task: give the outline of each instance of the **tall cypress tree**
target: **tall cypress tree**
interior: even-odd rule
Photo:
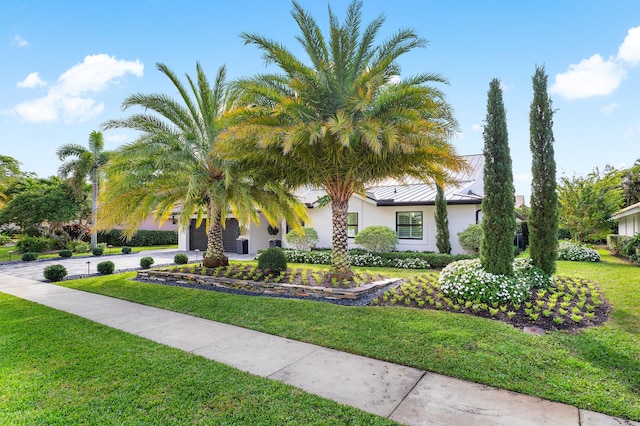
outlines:
[[[530,254],[534,265],[539,267],[546,273],[550,275],[556,271],[557,249],[558,220],[558,202],[556,188],[556,166],[554,157],[553,117],[552,102],[548,96],[547,87],[547,77],[544,67],[536,67],[536,72],[532,78],[534,94],[530,109],[530,147],[532,154],[532,180],[531,213],[529,220],[529,232]]]
[[[502,91],[499,79],[492,79],[488,95],[486,122],[483,130],[485,166],[484,171],[484,197],[482,202],[483,222],[482,220],[483,236],[481,244],[480,257],[484,270],[494,274],[513,275],[514,243],[514,238],[516,226],[515,219],[515,202],[513,180],[512,165],[508,143],[508,136],[506,118],[502,95]]]
[[[451,253],[451,249],[448,218],[447,205],[443,189],[440,185],[436,185],[437,190],[435,202],[436,241],[436,245],[439,252],[449,254]]]

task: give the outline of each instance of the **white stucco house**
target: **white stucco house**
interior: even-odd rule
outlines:
[[[366,189],[365,194],[354,195],[349,202],[348,213],[348,230],[350,247],[357,247],[353,240],[356,234],[367,226],[386,226],[397,231],[399,238],[398,250],[430,251],[437,252],[436,242],[435,207],[436,188],[434,184],[411,179],[406,181],[386,180]],[[452,253],[464,253],[456,235],[472,224],[479,223],[481,216],[481,205],[483,193],[484,156],[480,154],[463,157],[469,166],[469,170],[451,176],[458,184],[445,186],[445,192],[448,208],[449,230],[452,249]],[[325,195],[324,191],[313,188],[301,188],[298,192],[298,197],[307,207],[311,222],[304,225],[315,228],[320,238],[318,247],[331,248],[332,242],[331,203],[324,205],[321,201]],[[206,235],[203,224],[197,229],[193,218],[189,229],[179,232],[179,250],[206,249]],[[261,220],[259,226],[251,222],[247,231],[249,254],[268,247],[271,236],[267,233],[267,220]],[[236,241],[239,226],[236,219],[228,217],[224,234],[225,251],[236,252]],[[283,223],[277,238],[283,240],[287,230],[287,224]],[[283,248],[287,246],[286,241],[282,241]]]
[[[640,203],[637,203],[619,211],[612,216],[612,219],[618,223],[618,235],[633,237],[639,233],[640,233]]]

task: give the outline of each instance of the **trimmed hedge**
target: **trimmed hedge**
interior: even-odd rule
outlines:
[[[174,263],[177,264],[187,264],[189,260],[187,255],[183,253],[179,253],[174,256]]]
[[[475,258],[478,256],[463,254],[454,255],[428,252],[419,252],[411,251],[376,253],[370,253],[362,249],[352,249],[349,251],[351,266],[378,267],[391,267],[411,269],[442,268],[455,261]],[[331,250],[325,249],[307,251],[303,250],[283,249],[287,262],[292,263],[323,264],[327,265],[331,263]],[[263,249],[258,252],[263,253]]]
[[[35,261],[38,257],[38,253],[34,252],[27,252],[22,255],[22,261]]]
[[[62,265],[60,264],[48,265],[44,270],[44,278],[50,281],[53,282],[61,281],[67,274],[67,269]]]
[[[126,241],[121,230],[111,230],[107,232],[103,231],[98,234],[98,242],[118,247],[123,246],[125,243],[130,246],[143,246],[166,245],[171,245],[178,244],[178,235],[177,231],[154,230],[139,230],[130,240]]]
[[[613,234],[607,235],[607,244],[610,250],[617,254],[622,254],[633,238],[628,236]]]
[[[275,273],[279,273],[287,270],[287,261],[282,249],[278,248],[269,248],[262,253],[258,258],[258,268],[264,271]]]
[[[73,252],[72,250],[64,249],[59,251],[59,256],[63,258],[68,258],[72,257]]]
[[[99,256],[103,255],[104,251],[104,248],[101,246],[97,246],[92,249],[92,254],[95,256]]]
[[[115,268],[114,262],[110,261],[102,261],[97,264],[97,270],[100,274],[105,275],[112,274]]]
[[[140,265],[143,269],[147,269],[154,263],[154,259],[151,257],[147,257],[142,257],[140,260]]]

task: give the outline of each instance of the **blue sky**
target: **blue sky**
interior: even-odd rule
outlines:
[[[530,196],[529,108],[532,97],[531,77],[537,65],[545,65],[555,110],[554,123],[556,159],[559,176],[585,175],[598,166],[629,167],[640,155],[640,1],[630,0],[449,1],[445,2],[400,0],[394,1],[364,0],[364,23],[383,13],[386,18],[379,42],[401,27],[414,28],[430,45],[406,55],[400,59],[403,77],[422,72],[437,72],[449,80],[450,85],[442,86],[460,124],[460,136],[454,142],[460,154],[481,154],[483,122],[490,79],[499,78],[503,84],[516,193]],[[119,108],[123,99],[134,92],[175,94],[169,81],[154,68],[158,61],[166,64],[179,75],[193,74],[198,60],[212,79],[220,65],[227,64],[229,79],[268,71],[257,48],[243,45],[239,32],[255,32],[282,42],[302,58],[296,39],[297,28],[290,14],[292,4],[286,0],[221,2],[217,1],[113,0],[108,2],[0,0],[0,154],[15,157],[23,169],[44,177],[56,174],[60,162],[55,155],[56,148],[68,142],[86,145],[90,131],[99,130],[104,120],[126,116]],[[299,0],[325,30],[327,26],[327,4],[342,19],[348,1]],[[134,138],[135,134],[121,130],[105,131],[106,149],[114,149]]]

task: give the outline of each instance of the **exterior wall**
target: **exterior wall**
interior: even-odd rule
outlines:
[[[358,213],[358,232],[368,226],[386,226],[396,230],[396,212],[411,211],[420,211],[423,215],[423,236],[422,240],[400,239],[397,250],[428,251],[437,252],[436,242],[435,207],[431,205],[423,206],[378,206],[358,197],[354,197],[350,200],[348,213]],[[457,234],[476,222],[476,211],[480,209],[480,205],[448,205],[448,211],[450,240],[453,254],[465,253],[458,241]],[[318,247],[325,248],[331,248],[332,242],[331,205],[307,210],[313,222],[307,225],[315,228],[319,235]],[[350,237],[349,242],[349,247],[358,247]]]
[[[640,232],[640,212],[634,214],[623,217],[618,220],[618,234],[628,236],[633,237]]]
[[[147,217],[149,218],[145,219],[138,228],[140,230],[167,230],[174,231],[178,230],[178,225],[172,223],[171,217],[163,223],[161,227],[156,221],[155,223],[152,217]]]

